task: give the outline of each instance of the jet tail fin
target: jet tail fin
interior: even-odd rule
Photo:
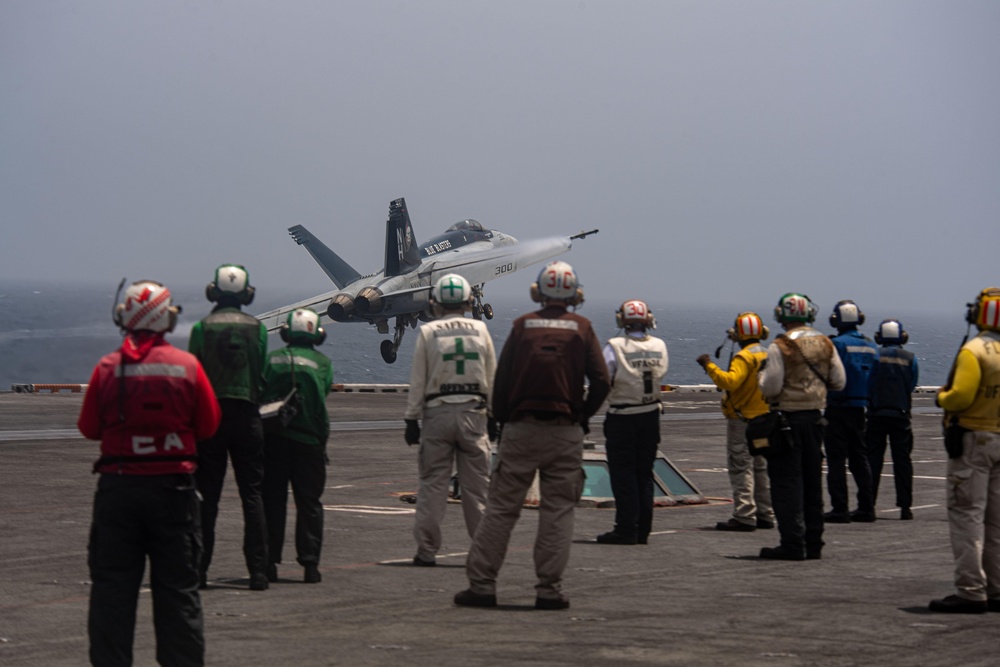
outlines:
[[[324,244],[302,225],[296,225],[287,229],[297,244],[304,246],[309,253],[340,290],[362,276],[358,272]]]
[[[386,225],[386,239],[384,273],[386,277],[400,275],[413,269],[420,264],[420,255],[404,199],[400,198],[390,203],[389,215]]]

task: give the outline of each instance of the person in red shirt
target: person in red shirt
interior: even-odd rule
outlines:
[[[221,415],[215,393],[197,358],[168,344],[163,336],[174,328],[180,308],[173,306],[169,289],[155,281],[140,281],[130,285],[115,310],[115,322],[126,334],[121,348],[101,358],[91,375],[77,425],[85,438],[101,441],[100,456],[92,469],[99,474],[87,558],[92,581],[88,625],[91,663],[103,665],[131,665],[138,596],[148,556],[158,663],[174,665],[204,665],[203,614],[198,590],[201,538],[199,501],[192,476],[197,466],[196,441],[210,437],[218,427]]]

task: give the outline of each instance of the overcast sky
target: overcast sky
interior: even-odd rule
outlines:
[[[888,309],[957,311],[983,287],[1000,284],[1000,7],[996,0],[711,2],[398,0],[320,1],[3,0],[0,4],[0,279],[71,279],[114,287],[122,276],[191,285],[206,283],[219,262],[243,262],[258,290],[296,290],[304,297],[332,289],[318,265],[286,235],[289,225],[304,224],[363,274],[381,269],[388,202],[405,196],[419,240],[469,217],[522,239],[600,228],[564,257],[575,266],[589,297],[769,307],[786,291],[804,291],[827,313],[837,299],[852,298],[873,316]],[[525,295],[536,268],[488,284],[487,295]]]

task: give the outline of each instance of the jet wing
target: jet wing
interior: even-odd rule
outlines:
[[[312,309],[320,315],[321,324],[327,324],[331,321],[326,313],[326,306],[334,295],[338,294],[340,290],[334,290],[305,300],[257,315],[256,318],[263,323],[269,332],[277,331],[284,322],[288,313],[300,308],[307,307]]]

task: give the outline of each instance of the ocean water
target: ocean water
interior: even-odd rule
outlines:
[[[115,284],[104,288],[55,286],[32,282],[0,283],[0,391],[8,391],[14,383],[86,383],[98,358],[120,345],[120,334],[111,319]],[[708,378],[694,360],[700,353],[712,354],[723,341],[739,307],[677,305],[649,302],[659,324],[655,334],[666,340],[670,363],[665,382],[672,384],[707,384]],[[331,358],[337,383],[407,383],[415,332],[407,331],[395,364],[384,364],[378,349],[384,337],[367,324],[329,324],[327,341],[320,349]],[[871,338],[879,321],[890,316],[901,319],[911,338],[907,347],[918,356],[921,372],[920,385],[942,385],[966,328],[960,306],[952,313],[875,313],[861,330]],[[167,337],[174,346],[185,348],[192,324],[209,312],[211,304],[205,299],[203,288],[172,288],[175,302],[184,306],[177,330]],[[488,323],[499,353],[514,318],[536,307],[526,298],[488,299],[495,309],[495,318]],[[613,314],[619,303],[588,299],[578,312],[591,319],[602,342],[617,333]],[[255,314],[308,297],[312,293],[282,292],[261,296],[247,311]],[[755,304],[775,336],[781,329],[770,320],[771,304]],[[717,363],[725,367],[732,347],[726,344]],[[817,327],[830,334],[824,309]],[[283,344],[275,334],[268,339],[271,348]]]

